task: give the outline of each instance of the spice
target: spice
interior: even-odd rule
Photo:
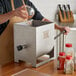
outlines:
[[[66,56],[64,67],[64,73],[67,74],[72,74],[74,71],[74,63],[72,59],[72,56]]]
[[[58,61],[56,62],[58,62],[57,69],[60,70],[64,70],[64,66],[65,58],[65,53],[64,52],[60,52],[58,57]]]

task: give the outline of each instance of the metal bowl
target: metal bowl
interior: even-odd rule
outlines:
[[[28,15],[30,16],[30,20],[35,14],[35,10],[31,7],[27,5],[26,7],[28,12]]]

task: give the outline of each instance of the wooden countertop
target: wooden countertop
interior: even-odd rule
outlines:
[[[55,65],[56,65],[56,61],[51,61],[37,68],[32,68],[32,66],[31,65],[27,65],[27,64],[23,62],[17,63],[12,62],[4,66],[1,66],[0,69],[0,76],[11,76],[13,74],[18,72],[27,68],[34,70],[35,70],[42,73],[49,74],[51,76],[76,76],[76,70],[72,75],[68,75],[64,74],[65,73],[61,70],[56,70]],[[26,74],[25,76],[27,76]]]

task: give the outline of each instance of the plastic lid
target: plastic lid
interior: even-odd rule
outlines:
[[[67,61],[68,60],[72,59],[72,56],[66,56]]]
[[[60,51],[59,56],[64,56],[65,54],[65,52],[61,52]]]
[[[72,44],[70,43],[68,43],[67,42],[66,47],[72,47]]]

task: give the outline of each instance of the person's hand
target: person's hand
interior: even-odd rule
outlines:
[[[45,18],[43,18],[42,21],[51,22],[51,21]]]
[[[14,15],[20,17],[24,19],[28,19],[28,13],[26,8],[25,5],[22,6],[14,10]]]
[[[64,35],[65,34],[66,35],[70,32],[70,28],[68,27],[62,26],[58,26],[60,25],[55,24],[55,29],[57,29],[61,31],[59,32],[65,31]]]
[[[65,32],[64,34],[66,35],[70,32],[70,28],[68,27],[60,26],[59,30],[62,32],[62,31],[66,31]]]

